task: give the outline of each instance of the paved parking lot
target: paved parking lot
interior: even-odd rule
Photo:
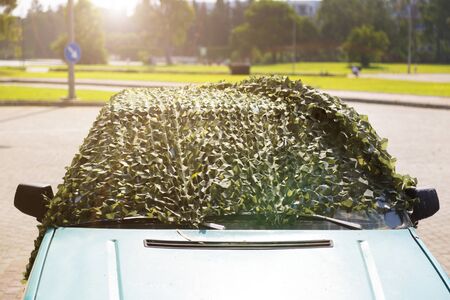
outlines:
[[[23,289],[20,281],[37,233],[36,222],[30,217],[23,215],[13,207],[13,198],[16,186],[21,182],[43,182],[53,184],[54,190],[64,174],[64,167],[70,164],[71,160],[89,129],[100,108],[11,107],[0,107],[0,248],[0,299],[15,299],[19,297]],[[441,202],[441,211],[429,220],[422,221],[419,228],[419,233],[433,253],[446,269],[450,270],[449,236],[450,222],[450,110],[439,110],[365,104],[351,104],[360,112],[368,115],[371,122],[377,130],[380,136],[388,138],[390,142],[388,150],[398,158],[398,171],[418,177],[421,186],[432,186],[437,188]]]

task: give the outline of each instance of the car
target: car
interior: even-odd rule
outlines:
[[[101,112],[71,165],[56,195],[48,185],[19,185],[13,202],[18,209],[42,222],[37,254],[33,256],[24,299],[357,299],[449,299],[449,277],[414,231],[420,220],[430,217],[439,210],[439,199],[434,188],[417,188],[412,178],[395,173],[391,156],[386,151],[386,142],[379,139],[367,120],[335,98],[284,78],[250,79],[234,86],[224,84],[161,90],[129,90],[116,95]]]
[[[440,207],[435,189],[418,189],[408,192],[416,193],[420,200],[411,216],[406,213],[387,211],[384,215],[365,217],[342,213],[341,219],[316,216],[281,229],[267,227],[247,216],[212,220],[201,228],[175,227],[148,221],[144,218],[133,218],[122,220],[111,220],[47,229],[29,277],[24,299],[302,299],[426,299],[449,299],[449,281],[445,272],[420,239],[414,227],[414,223],[435,213]],[[14,205],[23,212],[41,220],[45,211],[44,195],[51,196],[51,187],[43,185],[18,185]]]

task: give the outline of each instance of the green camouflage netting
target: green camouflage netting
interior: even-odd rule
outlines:
[[[314,213],[332,216],[337,209],[352,210],[375,210],[376,198],[380,197],[397,209],[409,209],[414,201],[404,194],[403,189],[417,184],[413,178],[395,173],[394,160],[386,151],[387,141],[379,138],[365,116],[360,115],[336,98],[303,85],[300,81],[291,81],[284,77],[261,77],[235,84],[219,84],[171,89],[130,89],[115,95],[107,106],[103,108],[67,172],[55,196],[49,203],[49,209],[40,232],[49,226],[61,226],[98,219],[114,219],[140,215],[157,218],[162,222],[174,224],[190,223],[196,226],[209,216],[249,213],[260,215],[268,222],[275,224],[291,216]]]

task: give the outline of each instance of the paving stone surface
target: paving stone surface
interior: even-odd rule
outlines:
[[[37,233],[36,222],[33,218],[22,214],[13,207],[14,192],[18,183],[42,182],[51,184],[55,190],[65,172],[64,167],[70,164],[72,158],[88,131],[100,108],[77,107],[67,108],[43,107],[0,107],[0,264],[0,299],[19,299],[24,288],[20,281]],[[429,248],[448,272],[450,268],[449,238],[450,226],[450,185],[448,181],[450,177],[450,111],[366,104],[352,104],[359,112],[369,115],[369,119],[381,136],[389,139],[390,143],[388,149],[398,160],[398,171],[418,177],[420,185],[436,187],[440,196],[441,210],[433,217],[420,223],[419,234]]]
[[[418,233],[428,248],[444,268],[448,275],[450,270],[450,161],[450,111],[408,107],[360,104],[352,103],[352,105],[358,112],[369,116],[369,120],[381,137],[389,138],[388,152],[397,158],[397,172],[405,174],[409,174],[417,178],[419,187],[432,187],[436,188],[440,201],[440,211],[430,218],[420,221],[418,228]]]
[[[17,184],[22,182],[27,183],[39,182],[52,184],[54,191],[65,173],[64,167],[70,164],[73,156],[82,142],[98,112],[98,108],[67,108],[44,107],[0,107],[0,238],[0,299],[8,300],[13,299],[19,299],[23,291],[23,286],[20,281],[38,232],[36,228],[37,223],[34,218],[24,215],[13,207],[13,198]]]

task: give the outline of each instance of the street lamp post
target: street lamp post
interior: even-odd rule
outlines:
[[[20,18],[22,35],[21,38],[21,50],[22,62],[22,66],[25,70],[26,63],[25,50],[25,38],[24,40],[25,33],[24,18],[22,15]]]
[[[407,65],[408,63],[407,69],[407,73],[410,74],[411,72],[412,49],[412,7],[414,4],[414,0],[410,0],[408,6],[408,50]]]
[[[296,56],[296,21],[295,17],[297,16],[294,16],[293,23],[293,28],[292,33],[293,31],[293,50],[292,67],[292,73],[295,74],[295,70]]]
[[[74,62],[70,61],[68,61],[69,72],[68,73],[68,100],[71,100],[76,99],[75,88]],[[74,35],[74,19],[73,0],[68,0],[68,40],[69,44],[74,42],[75,38]]]

